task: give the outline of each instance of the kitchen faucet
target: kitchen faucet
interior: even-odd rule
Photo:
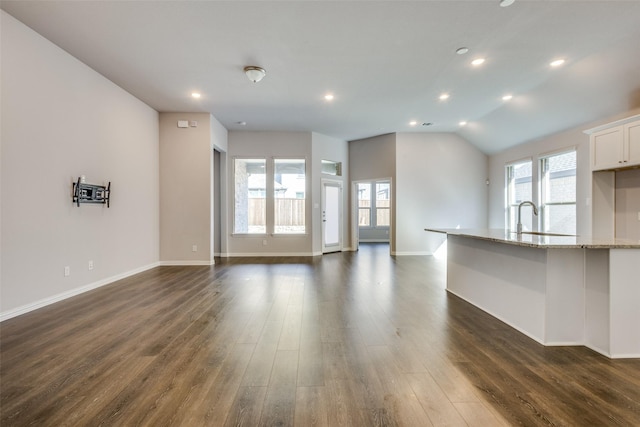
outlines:
[[[517,232],[518,235],[522,234],[521,212],[521,209],[523,205],[531,205],[533,209],[534,214],[537,216],[538,214],[538,210],[536,206],[533,202],[529,201],[524,201],[518,205],[518,211]]]

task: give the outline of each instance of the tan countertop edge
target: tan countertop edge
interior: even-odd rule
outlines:
[[[640,249],[640,241],[636,241],[629,239],[607,239],[582,236],[542,236],[526,234],[519,236],[509,230],[497,229],[466,229],[424,228],[425,231],[472,238],[500,243],[526,247],[558,249],[575,249],[579,248],[596,249]]]

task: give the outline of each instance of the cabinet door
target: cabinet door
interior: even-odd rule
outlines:
[[[623,126],[617,126],[612,128],[606,129],[595,133],[591,135],[591,144],[592,170],[601,170],[621,167],[623,159]]]
[[[625,166],[640,165],[640,122],[634,122],[628,124],[624,126],[625,138]]]

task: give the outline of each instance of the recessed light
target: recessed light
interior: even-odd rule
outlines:
[[[507,7],[511,5],[516,1],[514,0],[500,0],[499,2],[499,6],[502,7]]]
[[[417,121],[413,120],[414,121],[410,121],[409,124],[411,126],[415,126],[417,125]]]
[[[332,94],[326,94],[324,97],[324,99],[328,101],[332,101],[334,99],[334,95]]]
[[[564,64],[565,62],[565,60],[563,59],[559,59],[552,61],[550,64],[551,67],[558,67]]]
[[[465,121],[460,121],[459,124],[459,126],[463,127],[467,125],[467,122]]]
[[[474,66],[478,66],[484,63],[485,61],[485,59],[483,58],[476,58],[470,63]]]
[[[446,100],[451,96],[447,93],[442,93],[439,97],[440,100]]]
[[[502,98],[503,101],[508,101],[512,99],[513,97],[513,95],[509,94],[505,95]]]
[[[235,123],[239,124],[238,125],[242,126],[246,126],[247,123],[244,121],[239,121]]]
[[[469,52],[469,48],[465,47],[460,47],[454,52],[459,55],[463,55]]]
[[[196,92],[193,92],[191,95],[192,97],[197,99],[201,97],[201,94]]]

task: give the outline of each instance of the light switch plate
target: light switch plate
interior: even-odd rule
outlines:
[[[187,120],[178,120],[177,124],[178,128],[188,128],[189,126],[189,124]]]

